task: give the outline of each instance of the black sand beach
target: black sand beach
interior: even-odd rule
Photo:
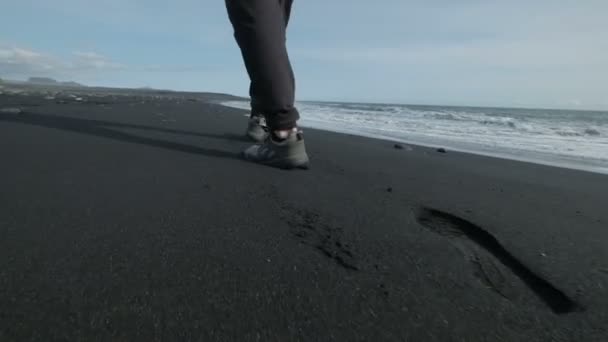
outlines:
[[[0,341],[507,341],[608,341],[608,176],[461,153],[416,146],[395,147],[393,142],[304,129],[313,168],[307,171],[285,171],[243,162],[238,153],[250,143],[241,137],[246,123],[244,112],[209,103],[220,95],[176,98],[135,95],[45,99],[40,95],[4,95],[0,95],[0,108],[18,107],[24,112],[0,114]]]

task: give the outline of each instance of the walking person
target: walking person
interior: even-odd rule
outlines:
[[[243,155],[246,160],[286,169],[299,168],[308,168],[309,162],[302,132],[298,130],[297,123],[300,115],[294,106],[295,96],[295,80],[286,47],[286,32],[292,8],[293,0],[225,0],[229,18],[234,30],[234,36],[241,51],[245,66],[250,79],[251,114],[246,134],[257,143],[243,151]]]

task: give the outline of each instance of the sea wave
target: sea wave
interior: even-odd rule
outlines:
[[[493,152],[503,157],[528,156],[533,160],[567,160],[570,166],[593,164],[608,170],[608,112],[586,112],[566,111],[454,107],[371,104],[355,104],[305,102],[297,104],[301,115],[300,126],[309,127],[429,145],[441,145],[473,152],[486,153]],[[224,105],[245,109],[249,109],[249,102],[232,102]]]

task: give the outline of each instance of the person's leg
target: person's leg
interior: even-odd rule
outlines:
[[[291,11],[293,3],[293,0],[282,0],[282,7],[284,12],[285,24],[285,30],[287,30],[288,25],[291,15]],[[294,94],[294,102],[295,100],[295,91],[296,89],[295,78],[294,74],[293,69],[290,64],[289,71],[290,69],[290,75],[291,83]],[[284,40],[286,43],[286,36],[285,34],[285,40]],[[294,105],[293,102],[292,105]]]
[[[258,91],[256,91],[257,87],[255,82],[251,81],[250,84],[249,93],[251,101],[250,100],[251,113],[251,117],[263,117],[264,115],[261,108],[259,98]]]
[[[285,21],[285,27],[287,28],[291,14],[291,9],[293,4],[293,0],[281,0],[281,7],[282,5]]]
[[[251,101],[251,117],[257,116],[261,117],[265,115],[261,111],[260,104],[258,99],[260,96],[260,92],[259,88],[258,83],[252,80],[250,83],[249,93]],[[280,0],[280,5],[283,10],[285,30],[287,28],[291,14],[291,9],[293,4],[293,0]],[[295,78],[292,70],[291,74],[292,86],[295,91]]]
[[[243,151],[243,157],[251,161],[281,168],[308,168],[309,162],[302,134],[295,125],[300,116],[294,106],[295,81],[286,48],[286,29],[290,16],[292,0],[226,0],[229,16],[235,31],[235,37],[242,53],[251,82],[252,111],[260,112],[266,117],[270,131],[270,137],[261,144],[256,144]],[[249,136],[257,140],[253,135],[248,131]]]
[[[291,10],[292,0],[225,0],[231,22],[234,28],[236,40],[241,50],[247,71],[251,81],[250,94],[252,98],[252,111],[262,113],[266,116],[268,126],[272,130],[286,130],[295,127],[300,116],[294,106],[295,92],[295,82],[286,47],[286,28]]]

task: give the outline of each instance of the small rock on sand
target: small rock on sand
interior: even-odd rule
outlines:
[[[437,152],[442,153],[447,153],[446,149],[444,148],[439,148],[438,147]]]
[[[394,147],[396,149],[402,149],[404,148],[403,145],[399,144],[395,144]]]

